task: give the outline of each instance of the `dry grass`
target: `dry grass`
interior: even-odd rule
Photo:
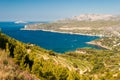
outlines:
[[[26,70],[24,71],[19,69],[19,68],[20,67],[15,64],[14,63],[12,60],[7,54],[4,50],[0,50],[0,80],[39,80],[39,79],[32,75],[27,71]]]

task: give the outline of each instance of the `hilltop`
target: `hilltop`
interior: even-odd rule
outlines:
[[[106,14],[79,14],[81,15],[70,17],[71,18],[67,18],[59,20],[57,21],[68,21],[66,20],[70,21],[69,20],[82,21],[99,21],[97,20],[101,21],[100,20],[104,21],[113,20],[120,20],[120,15],[116,15]]]
[[[104,20],[105,21],[109,20],[113,20],[118,16],[107,14],[82,14],[78,16],[74,16],[71,18],[69,18],[73,20],[84,21],[91,21]]]

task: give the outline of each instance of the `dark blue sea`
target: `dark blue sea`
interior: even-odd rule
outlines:
[[[52,50],[59,53],[63,53],[67,51],[72,51],[78,48],[82,48],[86,47],[93,48],[97,48],[98,50],[98,47],[86,44],[85,42],[88,42],[99,38],[100,37],[92,36],[76,35],[71,34],[55,33],[43,31],[38,30],[40,31],[21,30],[19,29],[23,28],[26,24],[33,24],[37,22],[33,22],[25,23],[17,24],[13,22],[0,22],[0,27],[2,30],[2,32],[10,36],[11,37],[16,39],[25,43],[30,43],[35,44],[46,49],[51,50]],[[43,23],[45,22],[40,22]]]

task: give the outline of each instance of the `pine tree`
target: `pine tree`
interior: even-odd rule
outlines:
[[[6,51],[8,54],[9,56],[10,54],[9,45],[10,44],[6,43]]]
[[[22,62],[22,59],[25,54],[27,54],[24,46],[20,44],[18,45],[14,48],[14,59],[17,64],[20,65],[20,62]]]
[[[1,27],[0,30],[0,36],[2,32],[2,31]]]

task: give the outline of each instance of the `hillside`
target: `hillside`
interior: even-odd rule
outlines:
[[[36,77],[34,77],[36,76],[31,74],[26,70],[21,70],[19,66],[15,64],[13,60],[11,60],[13,59],[9,57],[8,53],[7,53],[3,50],[0,49],[0,80],[40,80]]]
[[[76,51],[72,52],[67,52],[63,54],[58,54],[50,50],[50,51],[44,49],[34,45],[35,44],[25,44],[7,36],[2,33],[0,33],[0,47],[1,49],[5,49],[8,54],[11,58],[21,69],[26,70],[31,73],[36,75],[40,80],[92,80],[90,79],[97,80],[119,80],[120,78],[120,67],[119,69],[120,63],[120,51],[117,51],[120,49],[119,47],[116,51],[115,49],[109,50],[104,50],[86,49],[88,48],[82,49],[77,49]]]
[[[93,21],[102,20],[106,21],[110,20],[114,20],[118,19],[116,20],[120,19],[115,15],[105,14],[82,14],[78,16],[73,16],[72,20],[73,18],[73,20],[84,21]]]

